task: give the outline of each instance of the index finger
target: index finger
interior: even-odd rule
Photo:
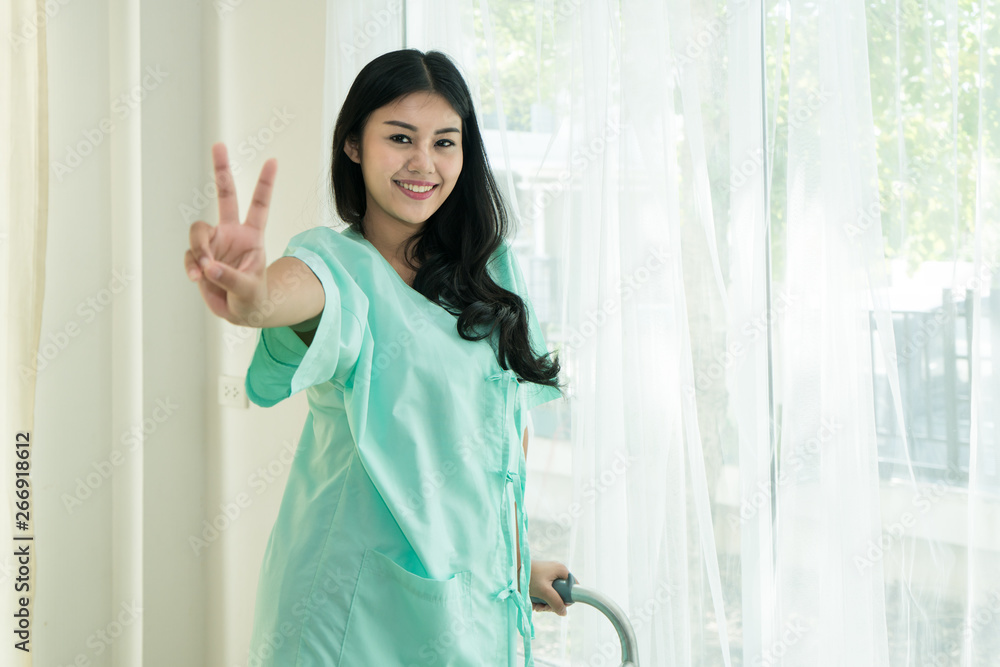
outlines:
[[[219,206],[219,224],[239,223],[239,214],[234,182],[229,164],[227,150],[224,143],[218,142],[212,146],[212,150]]]

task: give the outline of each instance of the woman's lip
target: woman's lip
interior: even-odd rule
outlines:
[[[436,190],[437,184],[432,184],[432,188],[426,192],[420,193],[415,192],[403,187],[400,182],[394,181],[398,188],[407,196],[413,199],[420,200],[424,200],[430,197]]]

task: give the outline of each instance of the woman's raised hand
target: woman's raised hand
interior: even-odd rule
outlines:
[[[212,145],[212,151],[218,195],[219,223],[214,227],[200,220],[190,226],[190,249],[185,252],[185,269],[190,279],[197,282],[207,305],[214,314],[234,324],[245,326],[260,326],[251,315],[260,313],[268,298],[264,241],[264,233],[278,161],[271,157],[263,165],[245,223],[240,224],[236,193],[225,144],[220,142]]]

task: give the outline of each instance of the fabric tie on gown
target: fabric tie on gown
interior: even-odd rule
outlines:
[[[506,540],[508,561],[513,577],[517,577],[520,584],[520,592],[514,579],[510,577],[506,587],[496,595],[495,600],[513,599],[517,610],[517,628],[523,639],[523,646],[526,659],[531,655],[531,640],[535,637],[533,620],[526,602],[530,571],[530,550],[526,539],[527,531],[527,521],[524,506],[524,487],[520,471],[520,457],[515,457],[513,452],[518,450],[509,449],[507,457],[508,461],[505,472],[505,503],[509,508],[511,495],[516,502],[516,524],[517,543],[512,535]],[[505,404],[504,425],[508,422],[510,411],[519,382],[517,375],[511,370],[505,370],[488,377],[487,380],[507,380],[507,398]],[[516,544],[520,544],[522,565],[519,573],[517,569]]]
[[[518,608],[518,629],[522,636],[527,634],[531,639],[535,637],[533,621],[527,611],[524,597],[518,589],[515,581],[509,580],[506,587],[499,592],[495,599],[502,600],[512,595]],[[513,486],[517,497],[518,521],[518,532],[520,536],[526,533],[526,527],[524,523],[524,513],[522,509],[523,497],[520,484],[520,476],[516,472],[508,471],[506,476],[509,484]],[[525,570],[522,566],[520,577],[523,591],[526,585],[525,578]],[[516,568],[516,553],[514,557]]]

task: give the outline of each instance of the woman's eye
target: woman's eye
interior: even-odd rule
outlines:
[[[389,137],[390,140],[396,143],[409,143],[409,138],[407,135],[397,134]],[[437,145],[444,147],[451,147],[455,145],[453,141],[449,139],[442,139],[437,142]]]

